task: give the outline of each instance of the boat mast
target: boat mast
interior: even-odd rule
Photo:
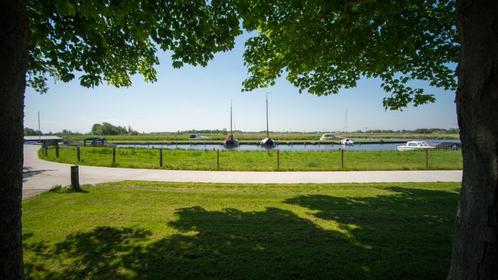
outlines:
[[[346,108],[345,113],[345,130],[346,134],[348,131],[348,123],[347,125],[348,119],[348,113]]]
[[[232,126],[232,102],[231,100],[230,107],[230,135],[233,135]]]
[[[40,111],[38,111],[38,130],[40,134],[39,139],[41,139],[41,132],[40,117]]]
[[[269,129],[268,114],[268,92],[266,95],[266,135],[268,139],[269,137]]]

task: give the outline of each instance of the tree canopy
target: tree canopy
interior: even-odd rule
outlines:
[[[159,63],[156,54],[157,50],[172,51],[173,65],[179,67],[186,63],[194,65],[206,65],[215,52],[226,51],[234,47],[234,37],[240,34],[239,22],[230,2],[197,0],[181,1],[113,0],[29,0],[28,5],[28,15],[31,20],[29,49],[28,84],[41,92],[47,91],[47,76],[67,82],[79,75],[81,86],[93,87],[105,82],[118,87],[131,85],[130,75],[141,74],[147,82],[157,80],[155,66]]]
[[[131,85],[130,75],[139,74],[147,81],[155,81],[157,77],[155,67],[158,63],[157,50],[172,51],[173,67],[180,67],[185,63],[205,66],[215,53],[232,49],[236,38],[243,30],[256,34],[247,41],[244,58],[249,74],[242,86],[244,91],[272,85],[282,75],[300,90],[319,95],[336,94],[340,89],[354,87],[361,77],[373,77],[381,79],[383,88],[389,95],[383,100],[386,108],[399,109],[411,104],[418,105],[434,101],[434,96],[410,85],[410,80],[423,80],[436,87],[453,90],[457,85],[451,64],[456,62],[459,48],[455,24],[455,0],[413,0],[397,1],[351,0],[296,1],[280,0],[227,0],[152,1],[140,0],[49,0],[39,1],[31,0],[28,4],[28,13],[31,20],[30,32],[28,84],[41,92],[47,91],[46,80],[51,76],[66,82],[78,76],[82,86],[93,87],[105,82],[118,87]]]
[[[31,128],[25,127],[24,130],[24,135],[27,136],[34,136],[43,135],[43,133],[39,130],[35,130]]]
[[[454,89],[456,85],[456,77],[449,63],[456,63],[459,46],[455,24],[455,0],[422,0],[388,1],[363,0],[323,1],[265,1],[241,1],[241,11],[245,29],[258,31],[257,35],[247,42],[244,56],[250,75],[243,85],[246,90],[272,85],[277,77],[285,73],[289,81],[298,88],[317,95],[325,95],[336,93],[343,87],[348,88],[355,87],[358,80],[362,77],[373,77],[382,79],[382,88],[391,95],[384,99],[384,106],[393,109],[400,109],[411,103],[415,106],[434,101],[433,95],[426,93],[420,88],[412,88],[409,84],[410,80],[424,80],[433,86],[445,89]]]
[[[91,130],[92,134],[99,135],[114,135],[133,134],[137,134],[137,132],[132,129],[131,126],[127,128],[126,127],[116,126],[106,122],[104,122],[101,124],[97,123],[93,125]]]

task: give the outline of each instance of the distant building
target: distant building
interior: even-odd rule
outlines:
[[[106,142],[106,139],[102,137],[88,137],[90,138],[85,138],[83,142],[84,146],[105,146]]]
[[[57,144],[63,141],[61,137],[53,135],[41,135],[37,136],[24,136],[24,143],[27,144],[39,144],[52,145]]]

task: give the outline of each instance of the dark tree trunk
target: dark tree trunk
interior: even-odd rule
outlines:
[[[0,256],[0,279],[24,279],[22,256],[21,222],[22,172],[23,158],[23,116],[25,81],[27,58],[27,48],[28,26],[25,1],[17,0],[7,0],[0,3]]]
[[[459,82],[456,101],[462,146],[464,169],[461,196],[457,213],[451,267],[449,272],[448,279],[498,279],[498,164],[497,160],[498,144],[498,0],[457,0],[457,23],[461,41],[461,50],[458,71]]]

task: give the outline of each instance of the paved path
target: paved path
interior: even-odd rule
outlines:
[[[92,184],[105,182],[129,180],[184,182],[240,183],[355,183],[378,182],[446,182],[461,181],[462,171],[367,171],[297,172],[249,172],[227,171],[185,171],[141,169],[80,166],[80,184]],[[33,145],[24,145],[24,154],[23,200],[46,191],[57,185],[70,185],[70,165],[45,161],[38,158],[37,153],[39,146]]]

